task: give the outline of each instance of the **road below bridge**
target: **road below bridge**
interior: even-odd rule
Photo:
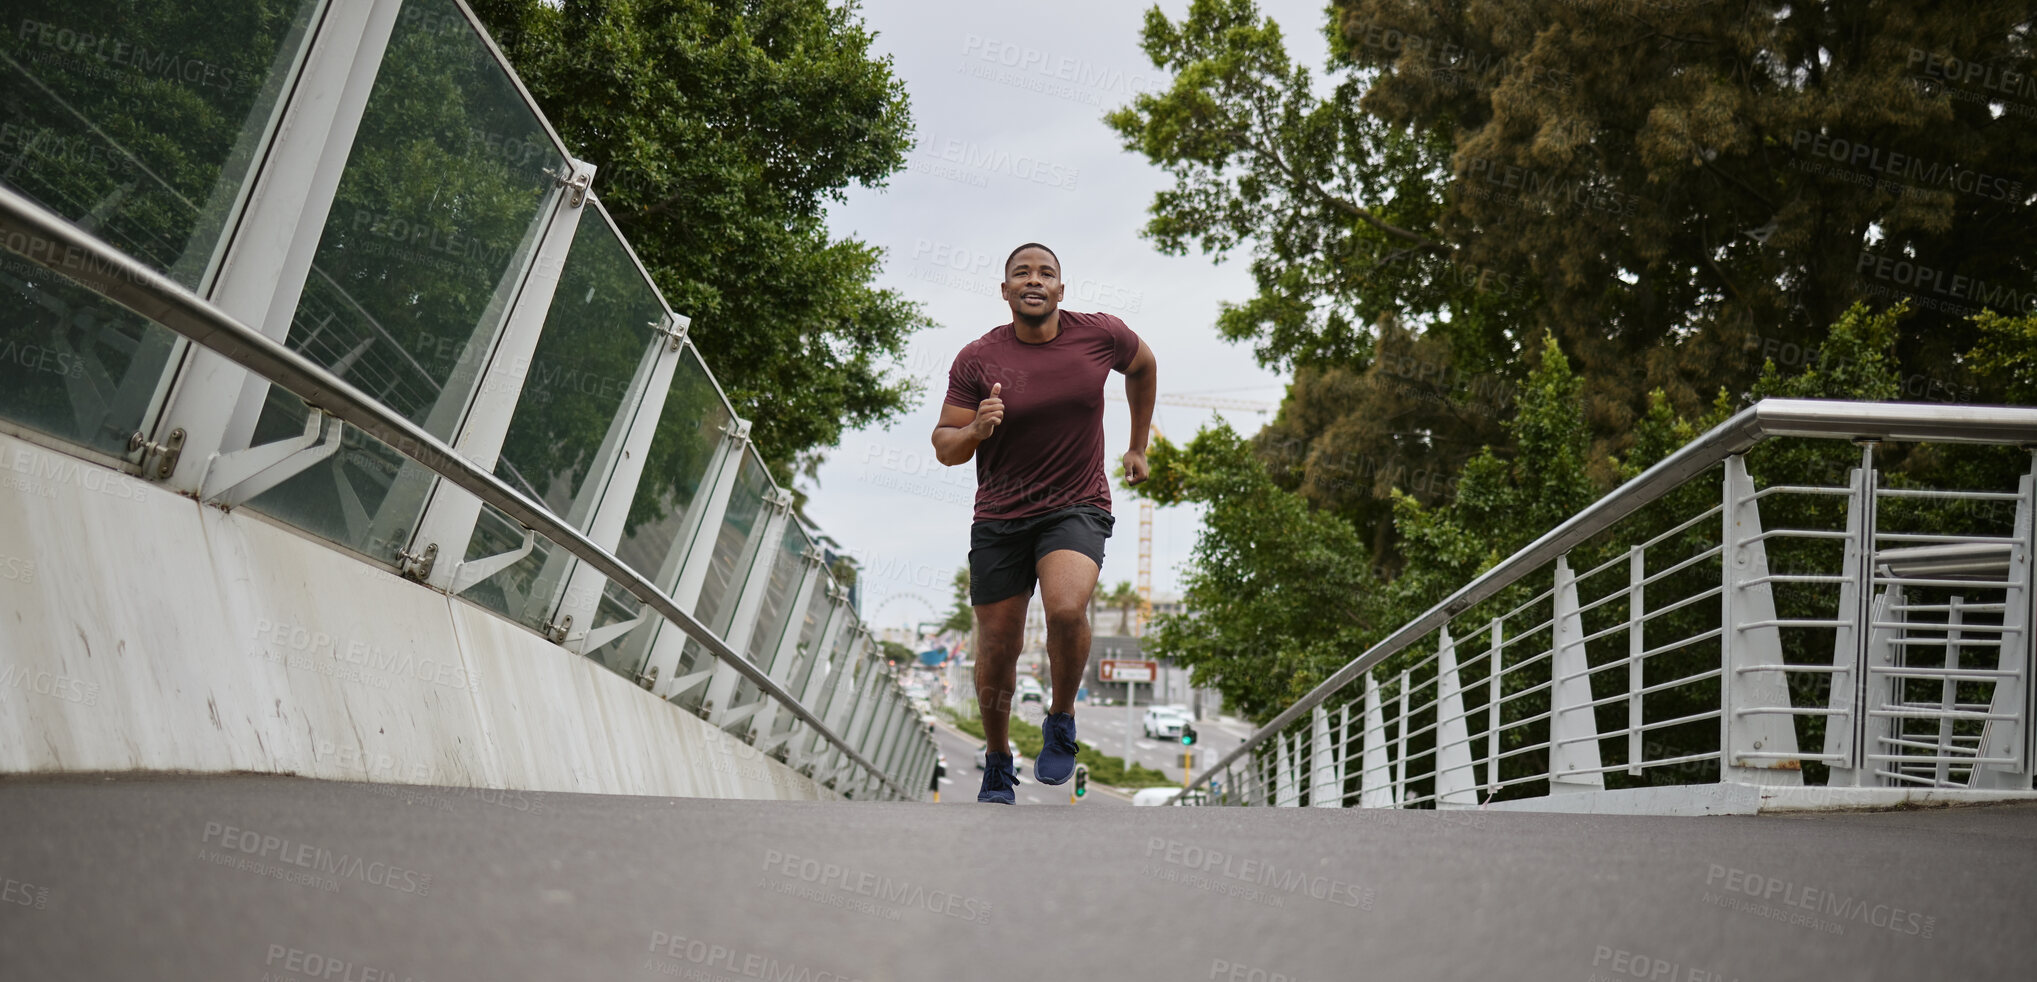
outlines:
[[[352,982],[470,979],[1082,980],[1591,979],[2025,979],[2037,953],[2037,807],[2007,806],[1865,814],[1691,818],[1219,808],[981,807],[667,799],[329,783],[275,776],[19,779],[0,781],[0,964],[7,979],[343,979]]]

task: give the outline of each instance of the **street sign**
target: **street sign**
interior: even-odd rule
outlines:
[[[1100,663],[1099,673],[1101,681],[1126,683],[1139,682],[1152,682],[1157,677],[1158,663],[1150,660],[1115,659],[1103,659]]]

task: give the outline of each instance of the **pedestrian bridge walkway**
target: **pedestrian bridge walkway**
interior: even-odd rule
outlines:
[[[44,779],[0,783],[1,958],[11,979],[481,979],[1128,980],[1533,979],[1538,980],[2025,979],[2032,952],[2026,914],[2037,901],[2037,807],[2009,805],[1893,812],[1697,818],[1401,810],[929,807],[907,803],[781,802],[400,788],[269,776]]]
[[[79,58],[6,58],[8,124],[39,135],[0,175],[0,963],[7,978],[1193,978],[1253,981],[1364,977],[1741,979],[2003,977],[2029,965],[2033,874],[2031,621],[2036,409],[1765,401],[1701,438],[1390,635],[1193,779],[1211,808],[919,808],[938,750],[874,648],[836,544],[797,516],[706,363],[605,209],[594,165],[574,159],[462,3],[437,0],[212,1],[164,9],[144,49],[229,45],[247,84],[193,87],[178,99],[122,100]],[[1920,489],[1886,477],[1884,455],[1919,445],[1979,450],[1974,487]],[[1839,465],[1778,480],[1763,454],[1839,447]],[[32,20],[21,41],[69,51],[80,29]],[[1970,805],[1873,814],[1819,809]]]

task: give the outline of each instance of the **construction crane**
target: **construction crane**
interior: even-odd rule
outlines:
[[[1134,637],[1142,637],[1152,614],[1152,591],[1153,505],[1148,499],[1140,502],[1140,532],[1138,554],[1137,592],[1140,598],[1140,611],[1134,630]],[[1189,394],[1158,394],[1155,401],[1159,405],[1259,412],[1263,414],[1277,410],[1280,403],[1218,396]],[[1106,399],[1113,401],[1126,401],[1121,393],[1106,390]],[[1157,419],[1151,425],[1152,436],[1159,437],[1163,435]]]

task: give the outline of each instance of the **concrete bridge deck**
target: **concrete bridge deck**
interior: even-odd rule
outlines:
[[[2025,979],[2037,947],[2037,806],[2011,805],[1900,812],[1697,818],[1292,809],[954,808],[893,804],[675,799],[352,784],[274,777],[80,777],[0,781],[0,962],[8,979],[659,979],[1290,979]]]

